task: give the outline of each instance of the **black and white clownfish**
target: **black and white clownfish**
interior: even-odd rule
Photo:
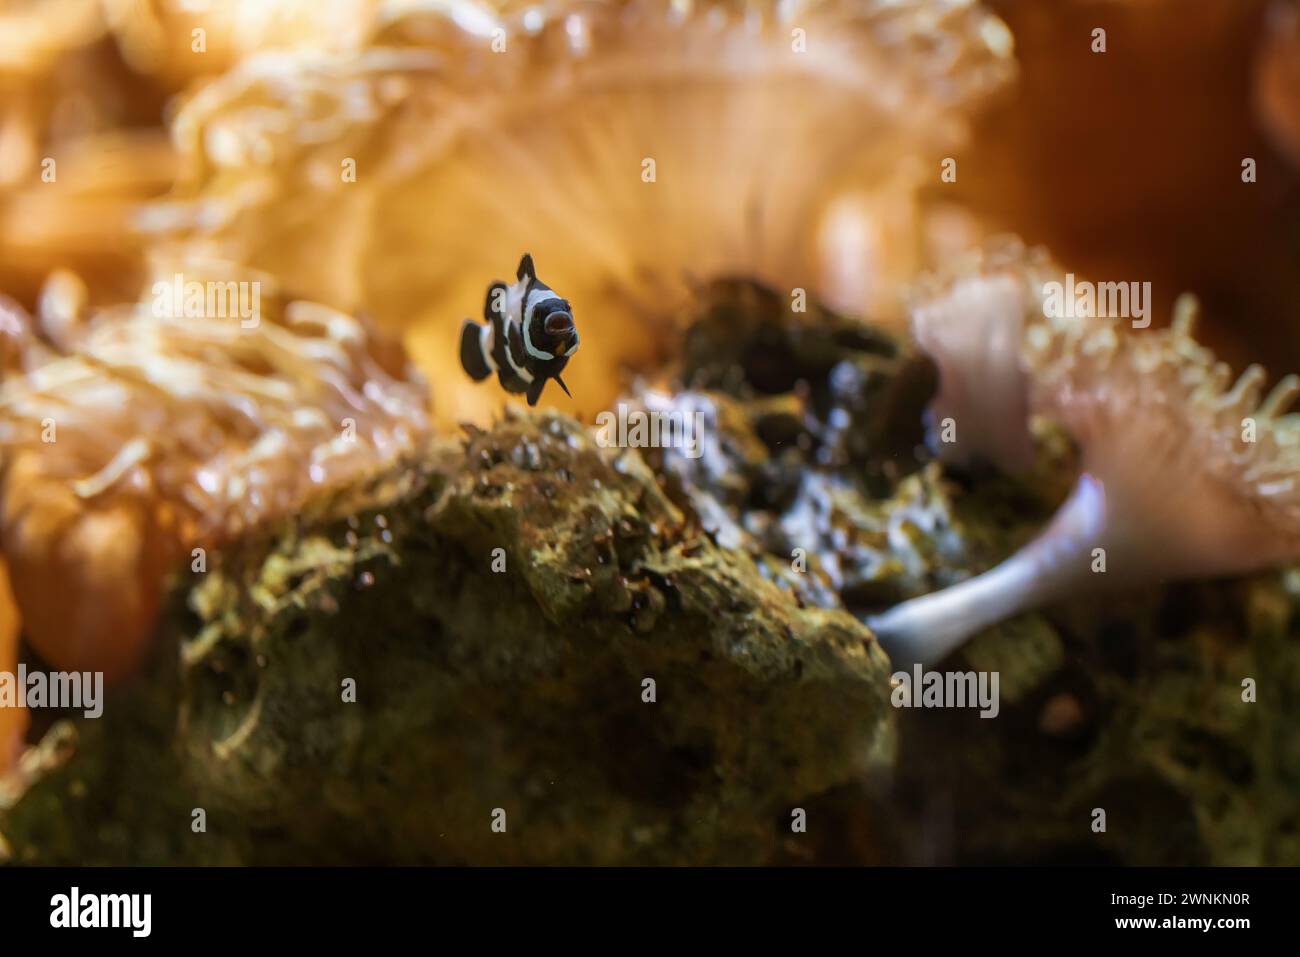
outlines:
[[[461,331],[460,354],[462,366],[473,380],[482,381],[496,371],[502,387],[512,393],[526,393],[529,406],[536,404],[548,379],[554,378],[567,395],[571,395],[560,374],[580,344],[570,304],[537,278],[531,255],[525,254],[519,264],[516,283],[511,285],[498,281],[489,286],[484,311],[485,325],[466,318]]]

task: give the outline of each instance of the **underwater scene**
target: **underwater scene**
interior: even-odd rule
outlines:
[[[1300,3],[1274,0],[0,0],[0,860],[6,867],[513,865],[544,866],[1300,866],[1300,415],[1300,59]],[[93,928],[76,888],[37,921]]]

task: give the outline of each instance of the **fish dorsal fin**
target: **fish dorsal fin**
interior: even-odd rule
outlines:
[[[532,280],[536,279],[535,269],[531,255],[526,253],[521,259],[517,272],[517,279],[522,280],[527,279]]]

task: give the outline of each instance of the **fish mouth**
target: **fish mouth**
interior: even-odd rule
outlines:
[[[574,327],[573,317],[569,314],[564,312],[554,312],[545,319],[544,329],[547,334],[566,340],[573,337]]]

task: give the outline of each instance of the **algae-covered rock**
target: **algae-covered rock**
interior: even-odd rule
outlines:
[[[129,830],[176,830],[181,860],[210,860],[217,845],[240,862],[760,862],[773,857],[797,807],[820,793],[886,769],[893,754],[887,661],[863,625],[841,610],[801,607],[793,593],[766,579],[745,553],[722,548],[666,496],[636,451],[600,448],[578,424],[561,416],[520,414],[470,436],[462,449],[438,445],[420,459],[326,504],[279,534],[229,550],[193,581],[188,624],[180,632],[179,715],[174,736],[157,744],[176,753],[159,765],[158,808],[133,807]],[[42,828],[24,829],[21,804],[10,837],[20,858],[46,860],[85,853],[75,840],[41,848]],[[80,756],[36,787],[23,804],[34,807],[69,786]],[[191,835],[189,805],[205,811],[206,834]],[[126,861],[145,858],[134,839],[117,849]]]

